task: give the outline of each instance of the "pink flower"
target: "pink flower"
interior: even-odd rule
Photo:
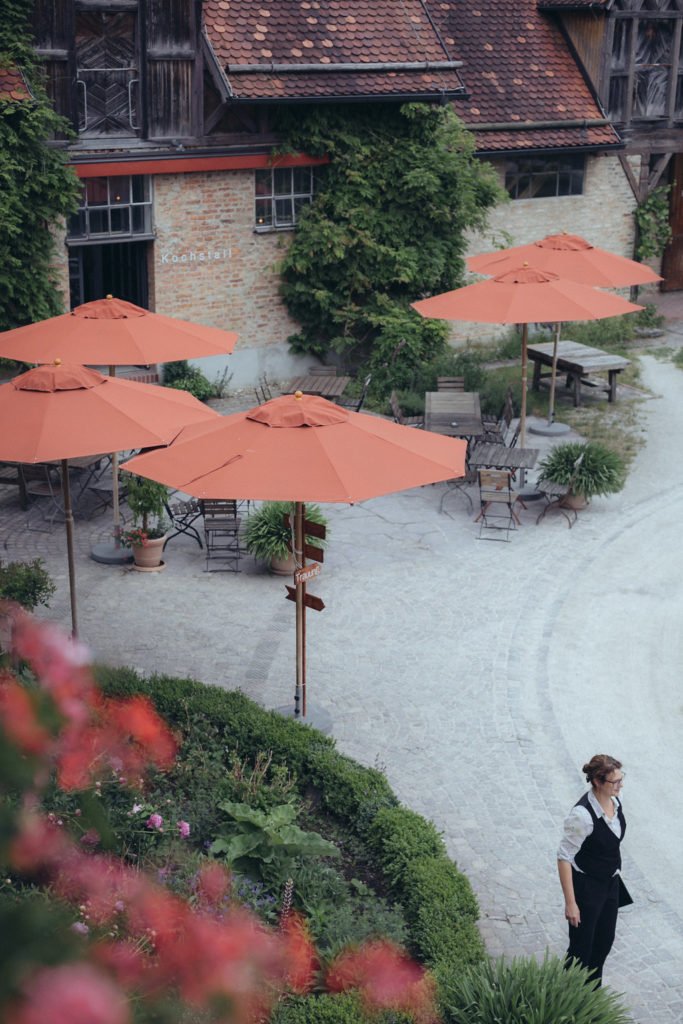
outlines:
[[[190,837],[191,827],[189,823],[183,820],[177,822],[178,829],[181,837],[184,839]]]
[[[146,822],[146,827],[149,828],[156,829],[161,831],[163,824],[163,820],[162,816],[157,813],[152,813],[149,817]]]
[[[120,989],[96,967],[81,963],[42,969],[28,979],[26,986],[26,999],[12,1015],[7,1024],[45,1024],[46,1020],[53,1024],[129,1024],[130,1019],[125,998]]]

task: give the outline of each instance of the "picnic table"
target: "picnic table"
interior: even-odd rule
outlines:
[[[483,468],[508,469],[515,471],[519,469],[528,470],[533,468],[536,463],[539,453],[539,449],[533,449],[509,447],[503,444],[485,443],[476,443],[469,456],[469,465],[472,469]]]
[[[286,395],[297,391],[331,399],[339,398],[344,392],[351,380],[351,376],[341,376],[322,374],[310,374],[297,377],[288,382],[282,390]]]
[[[460,392],[453,390],[425,392],[425,429],[442,435],[472,439],[483,437],[486,431],[482,421],[479,392]]]
[[[566,387],[573,387],[574,406],[579,406],[581,399],[581,385],[602,389],[607,392],[609,403],[616,400],[617,380],[618,374],[630,364],[630,359],[567,339],[559,341],[557,348],[558,355],[557,366],[558,373],[566,373],[567,377]],[[528,356],[534,363],[532,388],[538,390],[541,380],[551,375],[542,373],[542,366],[552,366],[554,342],[528,346]],[[607,372],[608,380],[595,375]]]

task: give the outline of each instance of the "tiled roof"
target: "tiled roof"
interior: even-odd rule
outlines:
[[[207,36],[237,99],[293,99],[368,96],[436,96],[462,92],[462,83],[455,68],[442,66],[454,60],[430,21],[422,0],[204,0],[203,8]],[[414,65],[410,69],[399,65]]]
[[[427,6],[452,55],[465,63],[461,72],[470,99],[456,101],[456,111],[476,134],[478,148],[485,151],[570,146],[598,146],[619,144],[619,137],[609,125],[589,124],[604,117],[577,65],[558,26],[549,18],[538,12],[536,0],[426,0]],[[477,125],[499,125],[496,131],[477,131]],[[577,120],[590,123],[577,126]],[[572,123],[563,128],[562,121]]]
[[[13,68],[0,68],[0,100],[11,101],[23,100],[29,98],[30,94],[19,71]]]
[[[577,9],[575,10],[596,8],[601,9],[607,9],[612,0],[538,0],[538,6],[540,10],[567,9]]]

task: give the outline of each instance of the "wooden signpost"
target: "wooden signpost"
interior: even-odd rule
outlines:
[[[306,542],[307,535],[324,541],[326,534],[326,527],[305,519],[305,504],[296,501],[294,514],[293,549],[295,559],[294,586],[286,586],[286,599],[294,601],[296,605],[296,680],[294,713],[296,717],[306,718],[306,607],[321,612],[325,607],[322,599],[307,593],[307,582],[321,574],[320,564],[324,559],[324,549]],[[292,526],[289,515],[284,515],[285,527],[291,530]],[[306,561],[307,557],[316,560],[309,565]]]

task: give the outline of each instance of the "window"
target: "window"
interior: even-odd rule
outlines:
[[[683,90],[679,68],[680,52],[680,34],[675,23],[681,18],[679,0],[615,0],[611,21],[612,41],[606,93],[609,115],[619,122],[629,123],[633,120],[652,120],[683,116]]]
[[[126,239],[135,236],[152,237],[152,199],[150,178],[143,176],[122,176],[85,179],[82,200],[78,210],[69,220],[67,239],[71,241]]]
[[[292,228],[296,225],[302,210],[311,203],[315,189],[316,168],[310,167],[280,168],[255,171],[255,224],[257,230]]]
[[[512,199],[528,199],[579,195],[583,194],[585,159],[583,155],[567,155],[556,158],[536,157],[526,157],[507,161],[505,171],[505,186]]]

